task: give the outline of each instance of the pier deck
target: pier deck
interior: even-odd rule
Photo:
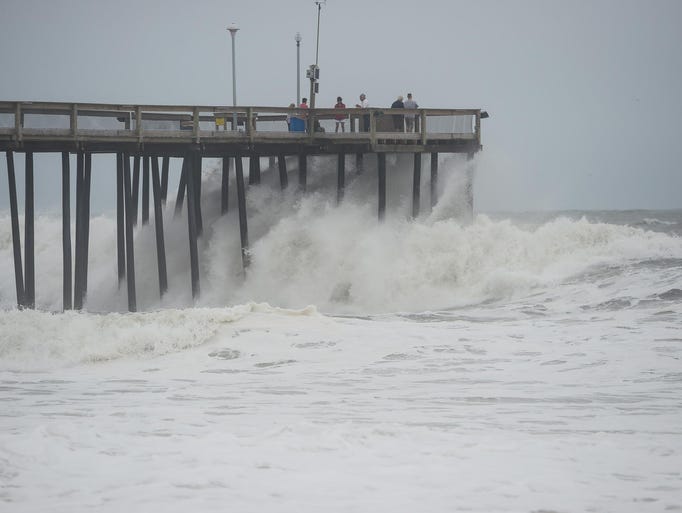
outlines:
[[[418,109],[414,110],[381,108],[359,109],[296,109],[272,107],[172,106],[88,104],[31,102],[0,102],[0,150],[48,152],[85,150],[93,152],[139,151],[143,148],[159,156],[182,156],[189,147],[200,145],[204,157],[218,157],[240,153],[245,156],[279,154],[295,155],[304,152],[310,155],[367,152],[473,153],[481,149],[480,109]],[[305,119],[306,132],[289,132],[287,120],[291,118]],[[335,131],[335,116],[346,116],[344,133]],[[408,116],[414,118],[415,132],[405,132],[403,119]],[[365,132],[359,129],[366,121],[369,125]]]

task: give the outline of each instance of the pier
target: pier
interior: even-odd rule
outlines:
[[[201,182],[202,158],[222,158],[221,213],[228,212],[229,175],[234,170],[243,268],[249,266],[247,188],[259,185],[261,176],[260,159],[268,156],[272,168],[276,164],[282,190],[289,187],[287,157],[296,158],[299,190],[305,193],[308,173],[307,159],[311,156],[329,155],[337,157],[337,202],[343,201],[346,178],[346,155],[354,156],[356,173],[363,173],[365,154],[377,154],[377,217],[384,220],[386,209],[387,153],[413,153],[414,167],[412,217],[419,216],[422,154],[430,154],[430,205],[437,203],[438,153],[459,153],[471,158],[481,147],[481,119],[488,115],[479,109],[309,109],[266,107],[126,105],[29,102],[0,102],[0,150],[6,153],[17,302],[18,308],[35,308],[34,223],[34,153],[58,153],[62,155],[63,309],[83,309],[87,293],[91,168],[92,154],[115,154],[117,222],[117,256],[119,285],[127,287],[128,309],[136,312],[134,229],[140,216],[142,225],[149,223],[150,195],[154,213],[160,296],[168,289],[164,236],[163,209],[167,199],[170,158],[183,160],[174,213],[187,212],[191,291],[194,298],[200,295],[199,263],[197,242],[202,233]],[[24,254],[22,258],[14,158],[15,153],[25,153]],[[70,154],[76,154],[75,242],[72,255],[70,192]],[[473,210],[472,176],[466,178],[466,209]],[[344,117],[346,131],[335,132],[337,118]],[[413,118],[414,131],[406,131],[405,118]],[[249,161],[248,176],[245,180],[243,161]]]

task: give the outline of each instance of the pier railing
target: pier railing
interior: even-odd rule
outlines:
[[[387,108],[309,109],[253,106],[243,107],[213,106],[121,105],[107,104],[35,102],[0,102],[0,144],[6,147],[41,141],[81,143],[96,142],[139,143],[228,143],[253,142],[276,143],[335,142],[365,142],[380,152],[382,146],[424,146],[428,144],[447,144],[456,141],[465,142],[470,146],[480,146],[481,109],[393,109]]]

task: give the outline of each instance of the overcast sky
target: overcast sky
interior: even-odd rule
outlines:
[[[476,210],[682,208],[682,1],[678,0],[328,0],[322,9],[320,36],[321,89],[316,105],[332,107],[338,94],[351,106],[360,92],[366,92],[371,106],[388,106],[398,94],[412,92],[422,108],[485,108],[492,116],[483,122],[483,153],[479,156],[476,181]],[[219,105],[232,104],[230,39],[225,26],[237,23],[237,92],[239,105],[288,105],[296,97],[296,31],[302,33],[301,69],[314,62],[317,8],[312,0],[0,0],[0,100]],[[0,178],[0,206],[7,206],[6,175]]]

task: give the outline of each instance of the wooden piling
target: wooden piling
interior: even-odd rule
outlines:
[[[166,156],[162,158],[161,189],[161,195],[162,205],[165,206],[167,199],[168,184],[169,174],[169,168],[170,158]]]
[[[63,310],[69,310],[73,308],[72,295],[72,256],[71,241],[70,218],[70,157],[69,152],[62,152],[62,234],[63,256]]]
[[[138,213],[139,195],[139,187],[140,165],[140,155],[136,154],[134,157],[133,173],[132,188],[131,197],[133,210],[132,214],[133,226],[137,226]]]
[[[80,310],[83,304],[82,281],[82,263],[83,253],[82,249],[83,245],[83,221],[84,175],[85,159],[83,151],[77,151],[77,157],[76,180],[76,218],[75,241],[74,283],[74,308]]]
[[[198,254],[197,241],[198,235],[196,221],[196,207],[195,202],[197,198],[195,194],[196,181],[193,175],[195,158],[191,151],[184,157],[187,161],[187,170],[189,171],[186,183],[187,189],[187,208],[188,228],[190,259],[191,285],[193,299],[196,299],[200,293],[200,283],[198,263]]]
[[[136,302],[136,294],[135,271],[134,252],[133,229],[134,222],[133,211],[133,200],[131,188],[130,165],[130,155],[124,154],[124,187],[125,221],[126,275],[127,289],[128,309],[131,313],[137,311]]]
[[[92,154],[86,151],[85,156],[84,179],[84,202],[83,206],[84,218],[83,228],[84,234],[83,255],[82,262],[83,269],[82,274],[83,302],[87,296],[88,280],[89,254],[90,202],[91,190],[92,158]]]
[[[228,203],[229,183],[229,179],[230,157],[223,157],[222,162],[222,169],[221,192],[221,216],[228,212]]]
[[[343,199],[345,191],[345,153],[342,152],[337,155],[337,205],[341,203]]]
[[[202,180],[202,157],[200,151],[192,151],[193,156],[190,167],[193,171],[190,175],[194,177],[195,182],[194,183],[195,187],[194,190],[195,200],[194,204],[195,208],[195,224],[197,232],[197,238],[203,235],[203,224],[201,200]]]
[[[235,158],[235,169],[238,201],[239,221],[240,229],[241,251],[243,267],[244,269],[248,268],[250,261],[248,250],[249,250],[248,232],[247,221],[246,204],[242,157],[238,155]]]
[[[280,183],[282,191],[288,187],[288,177],[286,165],[286,158],[284,154],[279,154],[278,159],[278,163]]]
[[[123,154],[119,152],[116,156],[117,188],[117,253],[118,275],[118,281],[119,289],[125,278],[125,211],[124,188],[124,177]]]
[[[255,185],[261,183],[261,179],[260,156],[251,156],[249,163],[249,185]]]
[[[430,169],[431,171],[430,192],[430,196],[431,208],[434,208],[438,200],[438,152],[432,152],[431,155]]]
[[[182,211],[188,173],[188,159],[183,157],[180,180],[179,181],[178,190],[175,204],[174,215],[176,217],[180,215]]]
[[[414,156],[413,181],[412,214],[412,218],[415,219],[419,216],[420,208],[421,180],[421,166],[422,162],[421,153],[415,153]]]
[[[149,215],[150,177],[150,155],[144,155],[143,158],[142,191],[142,226],[149,224]]]
[[[307,188],[307,155],[304,153],[299,153],[299,189],[303,192],[305,192]]]
[[[23,308],[25,303],[24,283],[23,272],[23,264],[22,260],[17,198],[16,182],[13,152],[7,150],[6,155],[8,175],[8,186],[9,190],[12,232],[15,278],[17,302],[18,308]]]
[[[155,228],[159,285],[160,297],[162,298],[168,287],[167,280],[166,258],[165,251],[165,244],[163,226],[162,201],[162,191],[159,174],[159,166],[157,157],[152,157],[152,179],[155,223]]]
[[[26,152],[25,157],[25,227],[24,270],[25,284],[24,288],[25,300],[25,308],[35,308],[35,262],[34,217],[34,177],[33,152]]]
[[[465,180],[465,199],[466,213],[471,221],[473,218],[474,209],[473,188],[473,169],[470,163],[465,170],[466,175]],[[474,157],[474,153],[467,153],[467,161],[471,161]]]
[[[361,175],[364,171],[364,154],[362,153],[357,153],[356,156],[356,173],[357,175]]]
[[[377,153],[378,173],[378,217],[379,221],[383,221],[385,217],[386,201],[386,153]]]

